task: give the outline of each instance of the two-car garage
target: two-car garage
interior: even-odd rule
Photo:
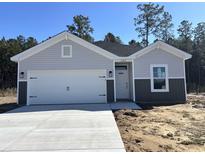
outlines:
[[[104,103],[107,101],[106,92],[106,70],[31,70],[33,71],[28,71],[28,75],[27,102],[28,105],[41,104],[64,104],[87,103]]]

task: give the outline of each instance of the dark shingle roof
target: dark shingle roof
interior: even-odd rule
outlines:
[[[127,45],[125,45],[117,43],[109,42],[102,41],[98,41],[93,43],[95,44],[95,45],[100,47],[118,56],[122,57],[126,57],[131,55],[136,52],[140,50],[141,48],[137,46]]]

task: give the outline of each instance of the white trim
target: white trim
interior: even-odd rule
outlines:
[[[183,62],[183,67],[184,75],[184,79],[185,93],[185,98],[187,102],[187,89],[186,78],[186,74],[185,63],[185,59]]]
[[[107,80],[114,80],[114,78],[104,78]]]
[[[64,58],[72,58],[72,45],[62,45],[61,48],[61,57]],[[64,49],[65,47],[69,47],[70,51],[70,55],[64,55]]]
[[[132,60],[132,71],[133,85],[133,100],[135,103],[135,85],[134,72],[134,60]]]
[[[184,79],[183,75],[182,77],[168,77],[168,79]]]
[[[134,79],[150,79],[150,77],[134,77]]]
[[[30,105],[29,102],[29,98],[30,94],[29,91],[30,89],[29,84],[30,86],[29,80],[30,82],[29,78],[30,74],[30,70],[28,70],[27,73],[27,101],[26,105],[29,106]]]
[[[168,72],[168,65],[166,64],[150,64],[150,74],[151,78],[150,79],[151,83],[150,81],[151,85],[151,92],[169,92],[169,87]],[[166,89],[154,89],[154,81],[153,83],[154,79],[153,70],[154,67],[165,67],[165,75],[166,75],[165,79]]]
[[[27,81],[27,79],[19,79],[19,82],[23,82]]]
[[[115,58],[115,62],[119,62],[123,63],[124,61],[124,63],[128,62],[132,62],[133,60],[133,58],[124,57],[120,57],[116,59]]]
[[[11,56],[11,60],[15,62],[24,60],[25,59],[29,58],[29,57],[34,55],[47,48],[65,39],[65,33],[61,33],[57,35],[56,36],[41,43],[31,48],[12,57]]]
[[[97,53],[109,59],[113,59],[119,62],[131,62],[132,60],[150,52],[151,51],[156,48],[160,48],[167,52],[168,52],[174,55],[183,59],[188,59],[192,57],[193,56],[185,52],[167,44],[163,42],[159,41],[158,41],[139,51],[127,57],[120,57],[95,45],[84,40],[66,31],[65,31],[61,33],[33,47],[27,50],[12,57],[11,56],[11,60],[17,62],[17,61],[21,61],[33,55],[38,53],[43,50],[63,40],[67,40],[68,39]]]
[[[108,96],[107,98],[108,94],[107,87],[107,81],[105,77],[105,90],[106,96],[105,100],[106,98],[106,103],[108,103]],[[107,70],[105,70],[105,75],[107,72]]]
[[[146,54],[154,50],[154,49],[158,49],[161,48],[162,50],[174,55],[178,57],[187,60],[185,59],[189,59],[193,56],[189,54],[172,46],[165,43],[161,41],[158,41],[154,43],[145,48],[144,48],[141,50],[129,56],[128,58],[137,58],[141,57],[141,56]]]
[[[17,97],[16,95],[17,100],[17,104],[19,104],[19,62],[16,64],[18,65],[17,68]]]
[[[117,59],[118,57],[118,56],[114,54],[99,47],[95,45],[80,38],[68,32],[65,33],[68,35],[68,39],[74,42],[87,48],[103,56],[108,58],[109,59]]]
[[[113,70],[114,84],[114,102],[116,102],[116,82],[115,69],[115,60],[113,60]]]
[[[63,40],[68,39],[95,52],[103,56],[108,58],[109,59],[115,59],[119,58],[119,57],[97,46],[82,39],[66,31],[63,32],[55,36],[50,39],[46,40],[46,41],[39,44],[27,50],[12,57],[11,56],[11,60],[15,62],[24,60],[24,59],[28,58],[33,55],[34,55],[51,46]]]
[[[149,80],[150,79],[152,78],[150,77],[134,77],[134,79],[140,80],[145,79]],[[182,77],[168,77],[168,79],[184,79],[184,76],[180,76]]]

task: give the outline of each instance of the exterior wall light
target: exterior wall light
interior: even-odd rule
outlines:
[[[18,77],[23,78],[24,78],[24,72],[20,72],[20,76]]]
[[[109,71],[109,77],[113,77],[113,75],[112,71]]]

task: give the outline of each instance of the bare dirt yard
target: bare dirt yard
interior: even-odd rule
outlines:
[[[115,117],[127,152],[132,152],[147,152],[151,151],[158,152],[172,151],[176,152],[181,151],[186,151],[198,152],[205,151],[205,94],[197,95],[192,94],[188,96],[188,100],[187,104],[181,104],[169,106],[153,107],[153,109],[135,110],[119,110],[114,112]]]
[[[0,90],[0,113],[4,113],[5,112],[13,109],[18,107],[16,100],[16,89],[3,89],[5,90]]]

